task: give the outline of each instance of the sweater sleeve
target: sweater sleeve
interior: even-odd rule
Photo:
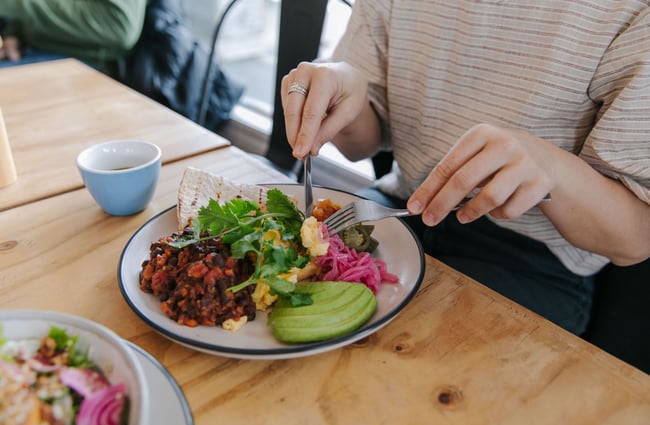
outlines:
[[[592,80],[589,90],[590,97],[601,106],[594,126],[583,146],[580,156],[603,174],[620,181],[640,199],[650,204],[650,36],[650,8],[645,8],[628,27],[615,38],[604,55]]]
[[[382,0],[358,0],[354,3],[352,13],[346,30],[333,53],[332,60],[337,61],[345,61],[364,73],[369,83],[369,88],[368,92],[369,100],[380,120],[382,128],[382,135],[381,150],[392,150],[390,138],[390,121],[388,116],[387,103],[386,71],[387,65],[388,31],[391,6],[392,1]]]
[[[142,30],[147,0],[1,0],[0,5],[0,15],[20,23],[24,43],[40,49],[51,50],[84,58],[106,60],[117,58],[127,52],[137,41]]]

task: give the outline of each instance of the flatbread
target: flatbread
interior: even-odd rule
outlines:
[[[266,199],[267,188],[251,184],[237,183],[218,175],[192,167],[187,167],[182,177],[178,193],[177,216],[180,231],[191,225],[193,219],[198,216],[198,212],[201,207],[208,205],[210,198],[222,204],[236,198],[248,200],[259,204],[263,210],[266,205]]]

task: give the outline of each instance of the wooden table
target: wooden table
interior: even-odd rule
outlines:
[[[428,256],[424,278],[418,294],[392,322],[366,339],[346,347],[313,356],[287,360],[238,360],[202,353],[174,343],[155,332],[130,309],[119,292],[116,270],[120,254],[131,235],[150,217],[175,203],[179,179],[187,165],[208,169],[238,181],[287,183],[286,177],[262,165],[235,147],[225,147],[164,164],[155,198],[146,211],[130,217],[111,217],[99,208],[85,189],[72,190],[0,212],[0,308],[39,308],[78,314],[99,322],[151,353],[170,371],[185,393],[197,425],[220,423],[281,424],[586,424],[650,424],[650,376],[589,344]]]
[[[83,184],[75,163],[77,154],[85,147],[96,142],[119,139],[140,139],[154,142],[161,148],[163,163],[226,146],[229,142],[169,109],[161,107],[150,99],[73,59],[66,59],[52,62],[0,69],[0,103],[18,175],[16,182],[0,191],[0,211],[36,200],[81,188]]]

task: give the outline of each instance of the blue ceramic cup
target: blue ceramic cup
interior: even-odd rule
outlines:
[[[84,183],[94,199],[106,213],[117,216],[123,216],[135,214],[145,209],[150,202],[157,186],[161,164],[161,149],[154,144],[142,141],[119,140],[95,144],[82,151],[78,156],[76,162]]]

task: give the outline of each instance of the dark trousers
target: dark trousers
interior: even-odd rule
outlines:
[[[543,243],[496,225],[485,217],[469,224],[460,224],[453,213],[435,227],[425,227],[419,216],[409,217],[405,220],[418,236],[426,253],[548,319],[578,336],[583,333],[589,319],[593,294],[594,276],[585,277],[577,275],[568,270]],[[388,196],[374,188],[366,188],[356,194],[392,207],[403,208],[406,201]]]

